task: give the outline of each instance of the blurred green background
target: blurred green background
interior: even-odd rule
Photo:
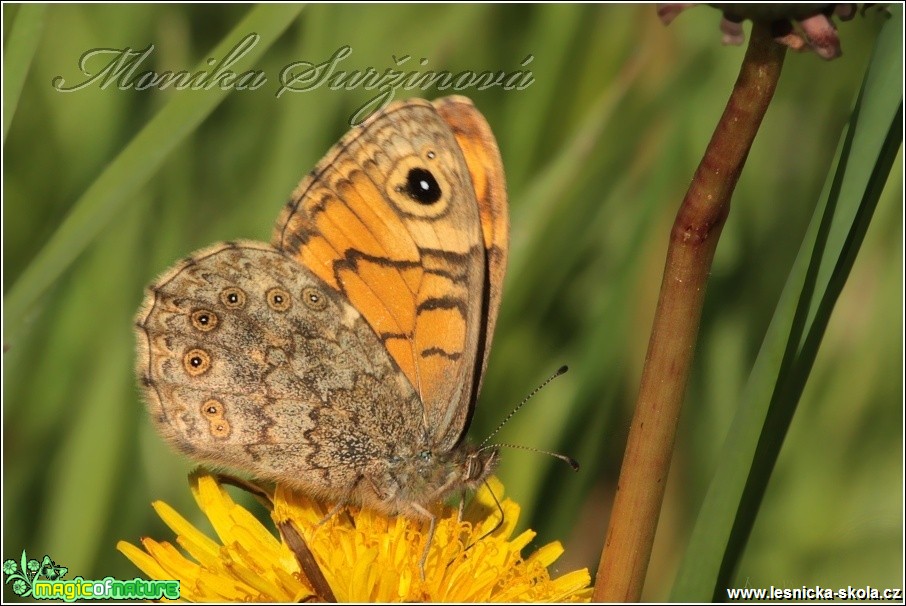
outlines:
[[[281,68],[294,61],[324,62],[343,44],[354,52],[340,67],[386,69],[402,55],[428,59],[425,69],[514,71],[529,54],[535,82],[523,90],[467,90],[498,137],[507,173],[512,219],[512,255],[491,362],[470,435],[480,441],[524,395],[564,362],[572,371],[545,389],[506,426],[500,440],[571,454],[583,463],[579,474],[543,455],[505,450],[499,474],[511,496],[523,505],[522,526],[538,530],[536,545],[560,539],[567,549],[556,570],[597,566],[642,365],[672,219],[735,80],[745,47],[721,47],[718,12],[699,7],[662,27],[652,6],[317,5],[305,7],[261,58],[238,68],[263,70],[269,81],[258,91],[233,91],[197,126],[161,124],[155,136],[179,142],[148,178],[126,179],[129,195],[90,215],[81,233],[50,262],[63,270],[14,326],[5,322],[3,380],[3,558],[48,554],[74,578],[132,577],[138,572],[114,548],[116,540],[172,536],[152,511],[150,501],[162,498],[206,529],[185,483],[192,463],[171,451],[150,427],[134,380],[132,319],[146,284],[176,260],[215,241],[239,238],[267,239],[282,204],[298,181],[348,128],[349,117],[375,92],[320,89],[275,98]],[[737,574],[739,586],[903,586],[902,161],[900,156],[833,317]],[[883,15],[872,13],[840,25],[844,57],[828,63],[811,54],[789,54],[775,98],[742,175],[715,259],[699,343],[644,598],[666,598],[741,392],[810,217],[864,73]],[[81,82],[78,59],[89,48],[156,48],[141,70],[193,70],[254,7],[247,6],[50,6],[41,36],[5,141],[3,208],[3,284],[5,297],[83,194],[142,128],[171,100],[201,93],[91,87],[66,94],[52,88],[53,78]],[[4,4],[4,45],[22,8]],[[433,99],[449,91],[399,92]]]

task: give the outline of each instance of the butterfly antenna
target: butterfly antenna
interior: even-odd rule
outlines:
[[[504,447],[529,451],[547,455],[563,461],[569,465],[574,471],[578,471],[580,467],[578,461],[571,457],[563,454],[527,446],[507,443],[498,443],[491,446],[496,447]]]
[[[531,392],[517,405],[485,439],[479,446],[477,450],[480,451],[491,448],[502,446],[547,454],[555,458],[562,460],[571,466],[574,470],[578,470],[579,466],[578,462],[572,458],[561,454],[525,446],[509,444],[496,444],[488,445],[488,443],[521,408],[527,402],[542,389],[555,379],[568,371],[568,366],[564,365]]]
[[[485,439],[479,446],[478,450],[482,450],[491,438],[493,438],[514,415],[535,395],[552,381],[556,378],[564,374],[568,371],[568,366],[563,365],[559,369],[524,398],[501,422]]]

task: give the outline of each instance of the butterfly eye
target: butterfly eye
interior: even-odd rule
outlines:
[[[204,309],[200,309],[193,312],[190,317],[193,327],[198,330],[204,332],[210,331],[217,327],[219,320],[217,315],[212,311]]]
[[[322,311],[328,306],[328,299],[317,289],[312,287],[303,288],[302,295],[302,300],[306,306],[315,311]]]
[[[430,205],[436,203],[441,197],[443,193],[437,181],[431,172],[423,168],[418,167],[410,169],[407,175],[406,184],[404,188],[405,193],[411,198],[417,202],[424,205]]]
[[[225,288],[221,293],[221,301],[226,307],[234,309],[240,309],[244,307],[246,302],[246,295],[241,289],[234,287]]]
[[[279,287],[275,287],[268,290],[266,294],[266,301],[270,308],[276,311],[283,312],[291,308],[291,298],[289,293],[285,290]]]
[[[183,363],[185,371],[191,376],[198,376],[206,372],[210,369],[211,361],[210,355],[205,351],[197,348],[188,351],[184,356]]]

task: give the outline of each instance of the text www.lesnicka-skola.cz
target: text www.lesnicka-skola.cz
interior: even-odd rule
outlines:
[[[727,599],[732,601],[769,600],[793,600],[876,601],[903,601],[903,588],[891,588],[879,589],[872,586],[836,588],[826,588],[819,586],[804,586],[795,588],[771,586],[767,588],[746,587],[742,588],[727,588]]]

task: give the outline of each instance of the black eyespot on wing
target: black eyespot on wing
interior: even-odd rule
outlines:
[[[409,197],[420,204],[429,205],[436,203],[441,197],[443,193],[437,181],[431,172],[423,168],[411,168],[408,173],[404,190]]]

